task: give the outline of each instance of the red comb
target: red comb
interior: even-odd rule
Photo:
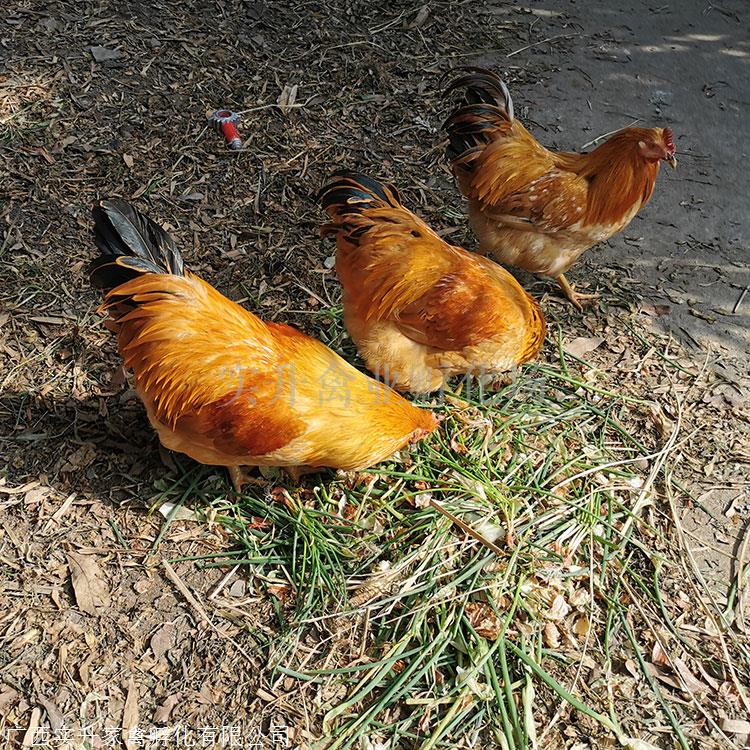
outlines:
[[[670,153],[674,153],[675,149],[673,138],[673,133],[671,128],[667,127],[663,129],[663,135],[665,144],[667,149]]]

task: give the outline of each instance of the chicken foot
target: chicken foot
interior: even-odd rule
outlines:
[[[573,287],[568,281],[564,274],[560,274],[555,280],[556,280],[565,296],[579,311],[583,311],[584,302],[592,301],[600,298],[601,295],[595,293],[589,294],[579,293],[575,291]]]

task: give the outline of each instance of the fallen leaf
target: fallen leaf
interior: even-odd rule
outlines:
[[[0,712],[5,713],[4,709],[12,704],[19,697],[19,693],[15,689],[11,688],[8,688],[0,692]]]
[[[683,680],[688,691],[692,694],[705,692],[709,692],[709,686],[704,683],[693,675],[685,662],[679,658],[674,658],[674,667],[675,669]]]
[[[128,683],[127,695],[123,712],[122,727],[122,740],[127,750],[133,750],[141,744],[135,734],[139,721],[138,694],[133,677],[131,676]]]
[[[546,619],[558,621],[561,620],[569,614],[571,610],[570,606],[562,595],[558,594],[554,598],[546,615]]]
[[[245,581],[241,579],[234,581],[228,590],[229,595],[233,597],[239,598],[245,595],[247,586]]]
[[[31,714],[28,726],[22,741],[22,748],[29,748],[36,744],[36,735],[41,716],[41,711],[38,707],[34,707]]]
[[[277,103],[282,113],[287,114],[292,110],[295,103],[298,89],[298,84],[293,85],[287,84],[282,91],[278,98]]]
[[[41,696],[38,699],[38,703],[45,709],[50,726],[50,727],[54,733],[58,733],[65,723],[63,715],[57,706],[52,702]]]
[[[149,644],[154,655],[157,660],[161,659],[170,647],[171,645],[174,632],[174,626],[170,623],[165,623],[162,627],[158,629],[151,638]]]
[[[639,679],[641,675],[640,671],[635,661],[631,659],[626,659],[625,663],[625,667],[629,674],[635,679]]]
[[[178,506],[171,502],[164,502],[157,510],[166,518],[171,518],[171,520],[195,521],[196,522],[200,521],[199,516],[192,510],[183,506]]]
[[[67,457],[60,470],[62,472],[72,472],[85,469],[93,462],[97,455],[97,450],[95,444],[87,441],[71,454]]]
[[[664,652],[659,641],[655,641],[652,651],[652,662],[660,666],[670,666],[670,663],[665,652]]]
[[[269,584],[266,588],[267,591],[278,599],[282,604],[286,604],[292,597],[292,589],[290,585],[286,584]]]
[[[700,662],[698,662],[697,665],[700,672],[705,681],[713,690],[718,691],[720,687],[720,683],[709,674]]]
[[[603,337],[578,337],[563,346],[564,351],[574,357],[578,358],[582,358],[587,354],[599,347],[605,340]]]
[[[656,428],[660,438],[665,441],[670,435],[673,429],[672,421],[667,417],[659,404],[655,403],[650,403],[648,407],[648,412],[651,419]]]
[[[424,508],[428,507],[431,503],[432,497],[431,493],[418,493],[413,499],[414,506],[418,508]]]
[[[557,627],[553,622],[547,622],[544,627],[544,641],[548,648],[555,649],[559,648],[560,644],[560,632]]]
[[[465,611],[472,626],[480,636],[489,640],[496,640],[502,631],[502,621],[495,612],[488,604],[481,602],[470,602],[465,606]]]
[[[735,734],[750,734],[750,721],[735,719],[723,719],[720,726],[723,731]]]
[[[91,53],[96,62],[102,62],[120,59],[123,57],[123,53],[119,51],[101,46],[93,46],[89,48]]]
[[[180,692],[169,696],[164,701],[157,709],[154,714],[153,720],[155,724],[165,724],[169,722],[171,713],[173,709],[179,702],[181,696]]]
[[[681,683],[670,675],[667,674],[654,664],[649,662],[645,662],[646,668],[650,675],[667,685],[681,692],[684,692]]]
[[[428,4],[426,4],[421,7],[413,21],[409,24],[409,28],[415,29],[422,27],[427,20],[430,14],[430,9]]]
[[[626,737],[621,737],[619,740],[624,750],[659,750],[655,745],[636,738]]]
[[[133,167],[134,163],[134,159],[132,155],[125,153],[122,157],[124,162],[129,169]]]
[[[71,575],[71,579],[78,608],[82,611],[93,616],[99,615],[102,611],[110,606],[110,594],[98,564],[92,555],[86,555],[73,552],[68,552],[67,557]]]

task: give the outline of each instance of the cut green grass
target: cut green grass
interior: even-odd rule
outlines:
[[[723,650],[700,634],[707,607],[717,619],[723,615],[706,596],[691,612],[679,611],[664,589],[684,579],[683,550],[672,538],[668,508],[658,500],[668,481],[662,468],[677,442],[677,428],[665,443],[630,434],[626,426],[640,410],[647,415],[649,402],[604,388],[578,363],[566,360],[562,348],[560,365],[534,365],[497,394],[453,393],[430,405],[444,418],[439,430],[407,456],[358,477],[318,477],[313,487],[293,488],[282,479],[234,498],[207,469],[171,493],[181,502],[189,495],[210,504],[213,517],[235,533],[238,549],[202,564],[241,564],[275,602],[278,635],[264,643],[271,676],[292,678],[311,715],[319,716],[322,748],[341,750],[357,747],[452,748],[463,738],[476,738],[478,745],[520,750],[537,747],[556,724],[573,726],[586,717],[585,738],[612,737],[622,746],[642,750],[663,739],[663,723],[679,748],[691,747],[685,726],[697,716],[708,719],[717,735],[724,735],[681,671],[653,665],[654,638],[669,644],[684,664],[693,659],[717,681],[747,681],[750,664],[746,647],[728,635]],[[657,708],[649,727],[627,695],[646,690]]]

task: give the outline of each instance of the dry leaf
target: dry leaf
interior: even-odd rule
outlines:
[[[658,680],[680,692],[684,692],[681,683],[673,677],[667,674],[654,664],[649,662],[644,662],[647,670],[651,676],[657,678]]]
[[[292,597],[292,587],[287,584],[269,584],[266,588],[267,592],[276,597],[282,604],[286,604]]]
[[[563,348],[566,353],[577,358],[582,358],[587,354],[599,347],[605,340],[603,337],[577,337],[568,343],[563,345]]]
[[[431,503],[432,499],[432,495],[429,493],[420,493],[414,496],[413,502],[414,506],[418,508],[424,508],[428,507]]]
[[[19,694],[14,688],[8,688],[0,692],[0,712],[5,713],[5,709],[18,699]]]
[[[134,163],[134,160],[132,155],[128,154],[123,154],[122,158],[124,162],[128,168],[132,168]]]
[[[620,737],[619,740],[624,750],[659,750],[655,745],[636,738],[626,737]]]
[[[89,48],[93,58],[97,62],[102,62],[120,59],[123,57],[123,53],[119,51],[101,46],[93,46]]]
[[[629,674],[635,679],[639,679],[641,675],[640,671],[636,663],[633,659],[626,659],[625,663],[625,667]]]
[[[22,741],[22,748],[29,748],[37,744],[36,741],[36,733],[39,726],[41,715],[41,711],[38,707],[34,707],[32,711],[28,726]]]
[[[557,627],[553,622],[547,622],[544,627],[544,639],[545,643],[549,648],[556,649],[560,647],[560,632]]]
[[[73,552],[68,552],[67,557],[71,574],[71,578],[77,604],[80,610],[90,615],[97,616],[104,610],[110,606],[110,594],[98,564],[92,555],[86,555]]]
[[[670,666],[670,662],[659,641],[655,641],[652,651],[652,662],[660,666]]]
[[[723,719],[720,726],[721,726],[722,731],[728,732],[734,734],[750,734],[750,721],[735,719]]]
[[[465,606],[465,611],[472,626],[476,630],[477,634],[489,640],[496,640],[502,631],[502,622],[498,616],[488,604],[480,602],[470,602]]]
[[[674,667],[675,669],[683,680],[688,691],[692,694],[705,692],[709,692],[709,686],[704,683],[695,677],[690,670],[685,662],[679,658],[674,658]]]
[[[415,29],[422,27],[427,20],[430,14],[430,8],[428,4],[426,4],[421,7],[413,21],[409,24],[409,28]]]
[[[140,744],[135,734],[139,721],[138,694],[133,677],[131,676],[128,683],[127,695],[123,712],[122,727],[122,740],[127,750],[134,750]]]
[[[570,613],[571,608],[562,595],[557,594],[554,598],[546,615],[546,619],[558,621],[563,619]]]
[[[162,627],[157,630],[150,640],[150,647],[154,655],[157,660],[161,659],[169,649],[171,645],[174,632],[174,626],[170,623],[165,623]]]
[[[183,506],[177,506],[176,504],[166,501],[157,510],[166,518],[171,517],[172,520],[181,521],[179,520],[199,522],[201,518],[192,510]]]
[[[714,691],[719,691],[720,683],[709,674],[700,662],[698,662],[697,665],[700,672],[705,681]]]
[[[72,472],[82,470],[86,468],[93,462],[97,455],[97,449],[94,443],[88,442],[82,444],[79,448],[67,457],[60,470],[63,472]]]
[[[298,89],[298,84],[293,85],[287,84],[284,88],[279,97],[277,103],[282,113],[286,115],[292,110],[295,103]]]
[[[165,724],[169,722],[171,713],[174,707],[176,706],[180,699],[181,695],[180,693],[169,695],[162,704],[157,709],[154,714],[153,720],[155,724]]]
[[[659,435],[662,440],[666,440],[670,435],[673,429],[672,423],[666,416],[660,405],[655,403],[651,403],[648,408],[651,419],[657,429]]]
[[[52,702],[41,696],[38,699],[38,703],[45,709],[51,730],[58,733],[65,723],[63,715],[57,706]]]

